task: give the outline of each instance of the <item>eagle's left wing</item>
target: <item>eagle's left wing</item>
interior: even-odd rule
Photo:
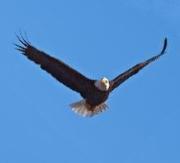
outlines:
[[[167,38],[165,38],[164,43],[163,49],[162,49],[161,53],[145,61],[138,64],[137,64],[128,70],[118,76],[112,80],[110,82],[110,87],[109,91],[111,91],[115,89],[117,87],[122,83],[128,79],[130,77],[136,74],[137,73],[146,66],[152,62],[156,60],[164,54],[167,46]]]
[[[21,44],[22,45],[15,44],[17,48],[17,50],[21,51],[23,55],[24,55],[29,59],[39,65],[44,70],[49,73],[60,82],[62,83],[73,90],[79,92],[83,97],[86,96],[86,93],[89,88],[90,90],[94,83],[94,80],[92,80],[86,77],[60,60],[57,59],[49,55],[44,52],[39,50],[33,46],[22,37],[18,37],[17,35],[19,41]]]

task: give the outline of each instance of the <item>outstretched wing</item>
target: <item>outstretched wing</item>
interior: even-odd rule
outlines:
[[[21,44],[22,45],[15,44],[17,49],[17,50],[21,51],[23,55],[24,55],[29,59],[36,63],[36,64],[40,65],[41,68],[49,73],[60,82],[62,83],[73,90],[79,92],[81,95],[85,93],[87,89],[91,88],[93,81],[85,77],[85,76],[73,69],[71,67],[59,60],[39,50],[33,46],[27,41],[22,37],[19,37],[17,36],[18,39]]]
[[[128,79],[130,77],[136,74],[137,73],[146,66],[159,58],[164,54],[165,54],[165,52],[167,45],[167,38],[165,38],[163,47],[161,53],[141,63],[137,64],[128,70],[118,76],[112,80],[110,82],[110,91],[114,90],[117,87],[122,83]]]

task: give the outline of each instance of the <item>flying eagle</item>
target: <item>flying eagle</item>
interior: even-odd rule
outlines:
[[[146,66],[161,57],[165,52],[167,45],[167,38],[164,39],[164,44],[162,49],[160,53],[145,61],[137,64],[126,71],[122,73],[113,79],[109,80],[105,77],[101,78],[100,80],[96,80],[90,79],[80,73],[63,62],[49,55],[33,46],[30,42],[26,40],[22,37],[17,36],[18,40],[21,44],[15,44],[17,50],[18,50],[29,59],[38,64],[41,68],[49,73],[60,82],[74,91],[78,92],[83,98],[81,101],[73,103],[69,106],[73,109],[72,110],[80,115],[84,116],[88,116],[90,117],[106,110],[107,106],[105,102],[108,98],[109,94],[116,88],[130,77],[137,73]]]

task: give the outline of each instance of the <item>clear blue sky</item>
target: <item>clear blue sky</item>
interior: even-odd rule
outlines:
[[[124,1],[120,0],[55,0],[47,1],[1,0],[0,5],[0,41],[1,45],[0,52],[0,140],[0,163],[107,163],[180,163],[180,52],[180,0],[128,0]],[[106,75],[110,79],[137,63],[157,54],[160,50],[165,36],[169,39],[167,54],[158,61],[151,65],[129,80],[113,93],[108,100],[109,110],[92,118],[83,118],[73,113],[69,108],[69,104],[81,99],[79,95],[59,83],[21,55],[14,49],[13,45],[17,40],[15,36],[20,30],[26,31],[32,44],[56,57],[61,59],[91,78],[99,78]]]

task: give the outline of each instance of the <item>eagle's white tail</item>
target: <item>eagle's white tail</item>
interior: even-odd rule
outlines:
[[[78,102],[76,102],[71,104],[70,106],[74,112],[82,116],[86,117],[90,117],[101,112],[105,111],[108,106],[104,103],[101,104],[92,109],[91,107],[90,109],[90,105],[86,103],[86,100],[82,100]]]

